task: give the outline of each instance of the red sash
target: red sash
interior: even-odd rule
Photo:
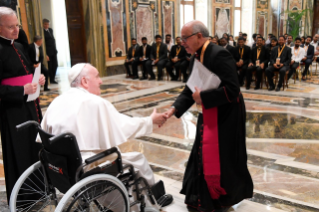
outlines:
[[[220,178],[221,174],[220,167],[219,142],[218,129],[218,108],[216,107],[209,109],[205,109],[204,105],[202,105],[203,117],[203,124],[202,147],[203,172],[203,174],[209,191],[212,199],[219,199],[220,195],[227,195],[226,191],[221,187]],[[207,41],[203,46],[200,58],[202,64],[203,64],[204,56],[205,51],[210,41]]]
[[[32,82],[33,76],[32,74],[30,74],[26,75],[17,77],[15,77],[4,79],[1,81],[1,85],[18,86],[23,86],[27,84]]]

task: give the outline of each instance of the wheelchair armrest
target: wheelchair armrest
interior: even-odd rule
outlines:
[[[38,122],[34,121],[28,121],[26,122],[25,122],[16,126],[17,131],[23,130],[23,129],[27,128],[32,125],[38,127],[40,127],[40,124]]]
[[[107,156],[112,154],[119,151],[118,150],[116,147],[111,147],[113,148],[104,151],[85,160],[86,165],[87,164],[90,164]]]

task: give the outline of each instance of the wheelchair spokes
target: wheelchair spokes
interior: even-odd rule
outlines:
[[[10,208],[17,212],[27,212],[54,211],[57,204],[56,195],[54,189],[49,189],[45,181],[45,177],[40,163],[38,162],[29,168],[18,181],[14,189],[15,191],[11,196],[12,202],[10,199]]]
[[[70,202],[68,207],[67,212],[93,212],[97,211],[110,212],[123,212],[127,210],[127,204],[125,196],[126,194],[115,184],[109,181],[99,180],[100,181],[93,182],[82,187],[79,192],[73,196],[73,200],[68,201]]]

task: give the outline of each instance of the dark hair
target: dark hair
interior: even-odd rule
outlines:
[[[228,36],[233,38],[233,35],[230,35]]]
[[[211,37],[210,35],[209,38],[213,39],[212,35]]]
[[[254,40],[257,36],[257,34],[255,32],[252,37]]]
[[[270,33],[270,34],[267,35],[270,36],[268,35],[272,36],[274,35]]]
[[[247,33],[243,33],[242,36],[247,36]]]
[[[135,40],[136,42],[136,38],[132,38],[131,41]]]
[[[300,37],[296,37],[295,40],[295,41],[299,40],[301,43],[301,38]]]
[[[147,39],[146,37],[142,37],[142,41],[144,40],[148,40]]]
[[[293,39],[293,36],[292,35],[288,35],[287,39],[288,37],[292,37]]]
[[[238,32],[241,33],[243,32]]]
[[[171,34],[166,34],[166,37],[171,37]]]
[[[246,40],[242,37],[239,37],[238,39],[238,43],[240,40],[244,41]]]
[[[177,40],[177,39],[182,37],[179,36],[174,39]]]
[[[227,43],[227,38],[223,37],[218,40],[220,40],[224,39]]]
[[[257,37],[257,41],[259,39],[265,40],[264,39],[263,37]]]
[[[313,38],[311,36],[307,36],[306,39],[310,38],[311,40],[311,42]]]
[[[162,36],[161,35],[157,35],[156,34],[155,39],[160,38],[162,39]]]
[[[34,42],[40,41],[38,40],[42,40],[42,36],[38,35],[34,36],[34,40],[33,38]]]
[[[283,34],[286,35],[288,35],[288,33]]]
[[[285,37],[281,35],[281,36],[278,37],[278,39],[278,41],[280,37],[281,39],[281,37],[285,39]]]
[[[277,38],[276,37],[272,37],[271,40],[272,41],[278,42]]]
[[[47,19],[43,19],[43,23],[49,23],[51,22]]]

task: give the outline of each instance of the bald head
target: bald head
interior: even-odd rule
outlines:
[[[194,21],[188,22],[188,23],[184,25],[181,32],[182,36],[182,44],[185,48],[188,53],[193,54],[208,40],[209,36],[209,32],[207,28],[202,22],[198,21]]]
[[[14,12],[11,8],[5,7],[0,7],[0,36],[11,40],[18,39],[19,31],[19,24],[15,11]]]
[[[313,38],[314,43],[317,42],[318,42],[319,38],[319,34],[315,34]]]

